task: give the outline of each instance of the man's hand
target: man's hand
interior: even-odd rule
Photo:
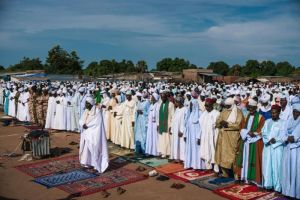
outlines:
[[[287,139],[289,143],[294,143],[295,142],[294,137],[295,136],[288,136],[288,139]]]
[[[184,142],[186,142],[186,137],[184,137]]]
[[[275,138],[273,138],[269,141],[271,144],[275,144],[276,142]]]
[[[60,104],[60,101],[56,101],[57,104]]]
[[[83,126],[83,129],[88,129],[87,125],[85,123]]]
[[[71,102],[69,101],[66,103],[69,105],[71,105]]]
[[[132,127],[134,127],[135,123],[136,122],[132,122]]]
[[[251,137],[255,137],[256,135],[251,131],[247,134]]]
[[[179,131],[178,134],[179,137],[182,137],[183,135],[183,133]]]
[[[25,103],[22,103],[23,106],[25,106]]]
[[[116,117],[117,116],[117,112],[114,112],[113,116]]]
[[[102,105],[101,108],[106,108],[106,106],[104,105]]]
[[[201,144],[201,140],[199,139],[197,139],[197,144],[200,145]]]
[[[112,106],[110,106],[109,105],[108,110],[112,110]]]

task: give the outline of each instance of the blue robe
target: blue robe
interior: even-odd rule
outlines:
[[[137,104],[135,116],[134,137],[135,139],[135,152],[144,154],[145,153],[146,145],[147,125],[148,121],[148,114],[150,106],[150,104],[149,100],[145,100],[141,102],[139,101],[138,100]],[[142,114],[138,114],[137,110],[139,110],[143,112]]]
[[[271,110],[270,110],[266,112],[261,111],[263,110],[259,110],[259,114],[261,114],[265,119],[266,120],[270,119],[271,117]]]
[[[9,90],[5,90],[4,93],[4,98],[5,96],[4,103],[4,114],[7,115],[8,115],[9,104],[9,100],[10,92]]]
[[[284,146],[283,159],[282,164],[283,162],[282,171],[282,194],[286,195],[287,196],[295,198],[300,199],[300,117],[299,117],[295,120],[294,121],[293,116],[287,123],[287,132],[284,139],[286,142],[288,136],[294,136],[295,143],[289,143]]]
[[[262,130],[262,135],[264,146],[263,152],[262,167],[263,182],[262,184],[264,188],[269,189],[273,189],[278,192],[281,192],[282,178],[281,167],[282,169],[283,142],[284,144],[283,138],[286,131],[286,122],[280,118],[277,122],[270,119],[266,121]],[[267,144],[273,137],[276,141],[276,143],[268,145]]]
[[[186,142],[185,147],[186,148],[185,153],[184,168],[203,169],[204,165],[203,160],[201,163],[200,154],[200,145],[197,144],[197,140],[202,138],[201,137],[201,130],[199,120],[201,114],[200,112],[199,105],[196,99],[192,99],[191,101],[192,105],[192,110],[188,109],[187,110],[186,117],[185,122],[186,120],[186,127],[184,131],[184,137],[186,138]]]

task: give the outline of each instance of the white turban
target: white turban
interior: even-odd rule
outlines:
[[[126,95],[132,95],[131,89],[130,91],[129,89],[126,93]]]
[[[258,102],[253,99],[249,99],[248,104],[250,106],[257,106]]]
[[[262,103],[266,103],[270,101],[270,95],[268,94],[263,95],[260,99],[260,100]]]
[[[138,92],[136,94],[137,97],[142,97],[143,96],[142,93]]]
[[[296,111],[300,112],[300,103],[296,103],[292,105],[293,110],[298,110]]]
[[[80,87],[78,91],[81,92],[85,92],[85,88],[84,87]]]
[[[153,93],[152,95],[157,102],[159,98],[159,95],[156,93]]]
[[[232,98],[227,98],[224,103],[226,104],[224,105],[228,105],[232,106],[234,103],[234,99]]]
[[[95,104],[95,99],[89,96],[89,97],[86,98],[86,102],[90,103],[93,107]]]

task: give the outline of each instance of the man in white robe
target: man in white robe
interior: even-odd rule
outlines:
[[[288,106],[287,96],[283,94],[280,97],[280,104],[281,108],[280,119],[287,120],[291,118],[292,118],[292,108],[289,104]]]
[[[171,133],[170,131],[171,137],[171,152],[170,159],[174,159],[176,162],[183,161],[184,161],[185,147],[184,137],[183,137],[185,125],[185,117],[186,107],[182,104],[184,104],[184,100],[183,97],[179,97],[175,98],[175,107],[176,107],[171,126]]]
[[[205,102],[205,106],[206,110],[204,111],[200,117],[199,121],[201,129],[202,134],[201,135],[200,156],[204,161],[205,163],[206,169],[213,169],[216,173],[220,171],[217,164],[215,164],[215,154],[216,144],[218,136],[218,130],[216,127],[216,122],[220,114],[221,113],[213,108],[214,100],[207,98]]]
[[[95,100],[91,97],[87,97],[86,102],[86,109],[83,114],[79,122],[80,127],[81,131],[80,140],[79,159],[81,164],[86,167],[92,167],[100,173],[102,173],[108,168],[109,162],[108,148],[105,131],[104,126],[103,115],[101,110],[95,106]]]
[[[64,95],[63,97],[62,92],[63,91],[59,90],[57,92],[58,95],[55,100],[56,102],[55,120],[53,129],[60,130],[66,130],[66,112],[65,105],[66,101]]]
[[[171,138],[169,133],[171,129],[171,124],[174,113],[174,104],[168,100],[167,94],[164,91],[161,95],[161,102],[160,102],[157,115],[158,115],[157,127],[158,131],[158,143],[157,150],[163,158],[170,155],[171,145]]]
[[[126,101],[123,103],[122,104],[118,113],[118,115],[121,115],[122,117],[121,132],[120,143],[121,147],[130,148],[128,149],[133,149],[135,148],[134,143],[134,116],[136,108],[136,102],[132,99],[132,95],[131,91],[127,91],[126,94]]]
[[[53,92],[52,90],[50,94],[49,92],[49,98],[48,102],[47,111],[45,127],[47,129],[54,129],[55,121],[56,105],[56,91],[53,90]]]
[[[149,109],[148,118],[147,132],[146,139],[146,149],[145,151],[146,155],[150,155],[157,156],[159,155],[157,151],[157,144],[158,138],[157,123],[158,119],[157,118],[157,113],[159,108],[158,105],[159,96],[157,93],[153,93],[151,96],[151,104]]]

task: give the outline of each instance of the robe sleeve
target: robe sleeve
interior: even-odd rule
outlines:
[[[174,111],[175,111],[173,103],[169,102],[169,113],[168,114],[169,118],[168,121],[169,119],[168,124],[168,131],[169,129],[172,125],[172,120],[174,115]]]
[[[294,140],[295,142],[291,144],[290,145],[290,149],[299,148],[300,146],[300,124],[298,124],[296,128],[295,128],[293,132]]]
[[[247,139],[247,136],[249,131],[246,129],[241,129],[240,134],[242,139],[245,140]]]
[[[269,136],[268,138],[269,135],[267,129],[268,125],[268,121],[267,120],[262,129],[262,135],[263,143],[266,144],[269,142]]]
[[[221,113],[217,119],[216,122],[216,127],[218,128],[222,128],[220,122],[224,120],[223,118],[224,114],[224,112],[221,112]]]
[[[274,144],[272,144],[272,146],[274,149],[284,144],[285,142],[284,137],[285,139],[286,128],[285,124],[287,123],[282,123],[282,126],[280,127],[279,134],[275,137],[276,143]]]
[[[184,133],[185,119],[184,120],[185,116],[185,112],[184,110],[182,115],[181,116],[180,120],[179,124],[180,122],[179,127],[179,131],[182,133]]]

